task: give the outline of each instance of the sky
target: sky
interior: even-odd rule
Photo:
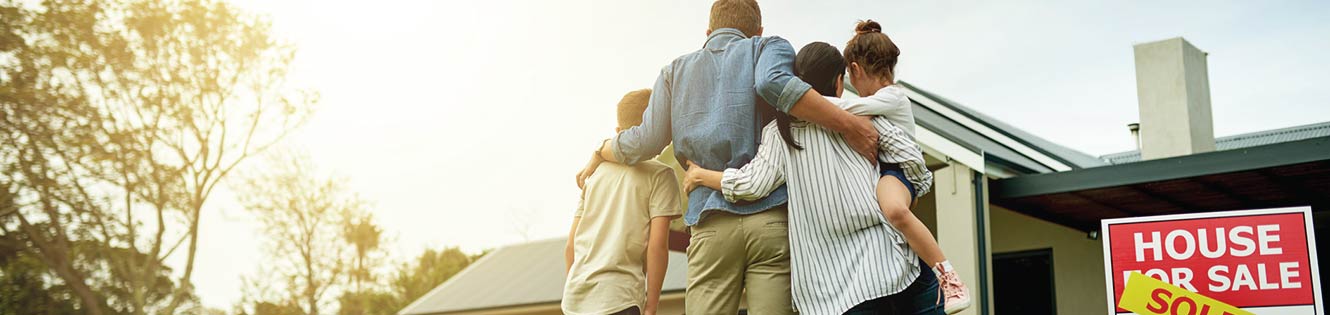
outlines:
[[[346,178],[352,190],[372,203],[372,210],[389,237],[388,254],[399,261],[416,256],[426,248],[458,246],[469,253],[519,242],[566,235],[579,192],[573,178],[601,139],[613,136],[616,103],[626,91],[650,87],[661,67],[676,57],[700,48],[704,41],[710,0],[668,1],[438,1],[232,0],[238,7],[271,20],[274,34],[298,46],[290,82],[319,91],[322,96],[316,115],[289,140],[288,146],[305,151],[321,170]],[[1138,121],[1132,45],[1180,36],[1210,54],[1208,58],[1215,135],[1223,136],[1330,120],[1330,90],[1324,77],[1330,70],[1330,1],[1212,1],[1179,3],[1150,1],[785,1],[761,0],[765,34],[783,36],[797,48],[816,40],[843,47],[858,19],[876,19],[902,50],[898,78],[1048,139],[1095,156],[1134,149],[1126,125]],[[228,308],[241,297],[241,277],[254,275],[266,256],[258,224],[223,190],[205,210],[195,282],[205,306]]]

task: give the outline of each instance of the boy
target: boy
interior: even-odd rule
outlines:
[[[568,272],[562,302],[563,313],[572,315],[643,314],[654,315],[658,305],[660,292],[668,262],[668,248],[669,222],[681,215],[679,185],[673,169],[665,164],[652,160],[631,165],[605,164],[588,179],[572,225],[565,253]],[[645,89],[627,93],[618,105],[618,131],[640,124],[652,90]]]

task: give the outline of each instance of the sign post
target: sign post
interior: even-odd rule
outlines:
[[[1111,219],[1101,221],[1109,314],[1122,314],[1131,312],[1118,307],[1121,301],[1138,302],[1159,314],[1217,315],[1232,314],[1176,300],[1184,294],[1150,294],[1151,290],[1129,290],[1124,294],[1129,277],[1136,272],[1193,293],[1187,300],[1211,299],[1257,315],[1323,314],[1311,213],[1308,207],[1294,208],[1219,212]]]

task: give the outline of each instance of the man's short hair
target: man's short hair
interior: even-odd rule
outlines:
[[[713,3],[710,14],[709,30],[714,31],[723,28],[732,28],[737,29],[749,37],[757,35],[761,28],[761,14],[759,4],[754,0],[718,0]]]
[[[622,129],[627,129],[633,126],[641,125],[642,121],[643,115],[648,105],[652,90],[650,89],[642,89],[629,92],[625,94],[618,104],[617,108],[618,116],[618,127]]]

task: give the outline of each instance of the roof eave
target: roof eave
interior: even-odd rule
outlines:
[[[1092,168],[1066,172],[1031,175],[998,180],[992,183],[990,197],[996,199],[1008,199],[1136,184],[1206,175],[1241,171],[1326,160],[1330,160],[1330,137],[1321,137],[1289,142],[1223,151],[1218,151],[1192,155]]]

